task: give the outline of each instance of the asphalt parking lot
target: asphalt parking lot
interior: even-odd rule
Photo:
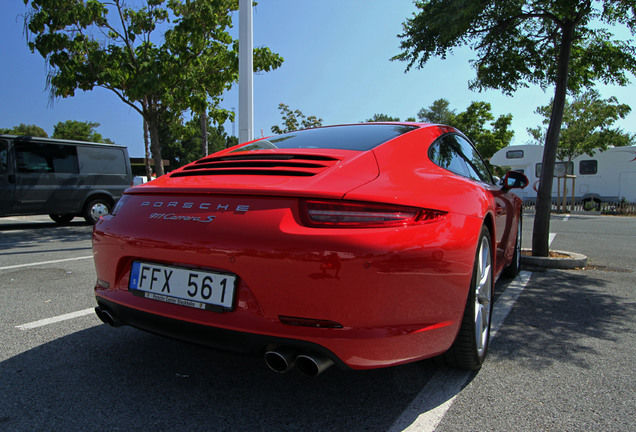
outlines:
[[[213,430],[400,431],[538,431],[631,431],[636,430],[636,380],[632,358],[636,358],[636,285],[635,262],[636,219],[588,215],[554,216],[552,220],[553,248],[583,253],[589,257],[587,269],[553,270],[526,267],[518,279],[500,281],[496,288],[496,332],[486,364],[478,373],[459,372],[437,367],[428,361],[398,367],[360,372],[342,371],[334,367],[313,380],[293,371],[281,376],[268,370],[262,359],[206,349],[154,336],[127,327],[114,329],[102,324],[91,311],[95,304],[92,289],[95,279],[90,246],[91,227],[81,222],[59,227],[44,217],[0,218],[0,430],[14,431],[167,430],[209,431]],[[524,219],[524,247],[529,247],[532,214]]]

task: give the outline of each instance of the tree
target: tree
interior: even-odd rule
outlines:
[[[238,144],[238,138],[229,136],[226,132],[222,124],[217,125],[213,125],[208,116],[206,125],[207,135],[207,149],[203,152],[202,145],[201,126],[202,122],[201,118],[196,116],[183,124],[179,118],[171,118],[166,115],[161,117],[160,138],[164,145],[164,150],[163,154],[166,159],[170,160],[171,167],[177,168],[207,155]]]
[[[21,123],[20,125],[12,128],[0,128],[0,133],[5,134],[18,135],[23,136],[44,137],[48,137],[48,134],[41,127],[34,125],[28,125]]]
[[[272,133],[280,134],[302,129],[318,127],[322,126],[322,119],[315,116],[311,116],[307,117],[299,110],[292,111],[287,104],[279,103],[279,109],[282,115],[283,123],[282,127],[277,125],[272,126],[271,129]]]
[[[590,90],[582,94],[577,95],[571,103],[565,102],[563,120],[557,152],[557,160],[568,162],[583,154],[593,155],[595,150],[599,149],[602,151],[611,146],[620,146],[633,145],[636,140],[636,136],[625,132],[619,128],[613,127],[614,123],[619,119],[625,118],[631,110],[630,106],[626,104],[619,104],[616,97],[602,99],[598,90]],[[546,128],[540,127],[527,129],[531,135],[541,145],[545,140]],[[541,114],[544,118],[543,124],[548,126],[551,109],[551,104],[537,108],[536,113]]]
[[[487,0],[470,2],[463,0],[419,0],[415,3],[420,12],[404,22],[404,33],[400,34],[402,52],[392,59],[408,62],[407,71],[414,65],[421,68],[431,57],[438,56],[444,58],[457,46],[470,45],[478,56],[472,63],[476,70],[476,79],[469,84],[472,89],[499,89],[510,95],[520,87],[538,85],[545,89],[554,85],[554,101],[546,138],[534,225],[532,245],[532,255],[547,256],[549,251],[549,230],[552,181],[567,89],[576,92],[582,88],[591,88],[596,81],[624,85],[629,82],[627,73],[636,73],[636,48],[628,41],[615,40],[613,33],[599,25],[626,25],[632,33],[636,33],[636,10],[632,0],[527,0]]]
[[[366,120],[366,122],[399,122],[400,120],[399,118],[390,116],[385,114],[376,114],[378,113],[374,114],[372,118]]]
[[[491,104],[486,102],[472,102],[466,110],[456,115],[454,121],[453,125],[466,134],[474,143],[483,158],[490,158],[496,151],[509,145],[514,135],[514,131],[509,129],[512,121],[512,115],[510,114],[500,116],[495,120],[491,110]]]
[[[122,101],[141,115],[148,129],[157,175],[163,174],[159,128],[161,115],[169,112],[177,116],[187,110],[224,114],[218,107],[222,93],[238,80],[238,41],[233,39],[227,31],[232,24],[231,12],[237,10],[239,4],[234,0],[144,0],[138,9],[126,6],[124,0],[101,1],[97,0],[23,0],[30,8],[26,16],[26,24],[34,39],[28,43],[32,52],[38,51],[46,60],[49,66],[47,81],[53,97],[72,97],[77,90],[89,91],[96,87],[102,87],[111,91]],[[281,65],[283,58],[264,47],[253,50],[255,71],[268,71]]]
[[[427,108],[421,108],[417,115],[420,121],[429,123],[451,125],[454,123],[455,111],[449,109],[450,103],[448,100],[442,98],[435,101]]]
[[[53,138],[84,141],[114,144],[109,138],[103,138],[102,135],[95,131],[96,128],[100,126],[100,123],[94,122],[84,122],[72,120],[68,120],[64,122],[58,122],[54,127]]]
[[[509,129],[512,121],[512,114],[502,115],[495,120],[490,103],[477,101],[471,103],[466,110],[457,114],[455,110],[451,110],[449,101],[445,99],[438,99],[427,108],[422,108],[418,113],[418,118],[424,122],[450,125],[456,127],[467,135],[473,142],[480,153],[485,158],[490,158],[496,151],[509,145],[515,132]]]

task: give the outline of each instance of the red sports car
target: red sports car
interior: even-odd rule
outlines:
[[[270,368],[281,373],[293,367],[314,376],[335,363],[342,368],[367,369],[401,364],[439,355],[450,366],[474,370],[482,365],[488,346],[494,282],[501,273],[513,276],[519,271],[522,202],[510,189],[527,186],[525,175],[512,171],[497,183],[471,142],[455,128],[440,125],[401,123],[371,123],[335,126],[296,131],[235,146],[196,161],[146,184],[128,189],[111,214],[100,218],[94,229],[93,246],[97,275],[95,290],[98,316],[109,325],[130,325],[146,331],[191,342],[245,352],[261,352]]]

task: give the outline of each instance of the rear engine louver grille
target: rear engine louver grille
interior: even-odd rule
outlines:
[[[187,166],[181,171],[173,173],[171,177],[201,176],[214,175],[255,175],[278,176],[307,177],[316,175],[338,163],[339,159],[327,156],[317,155],[278,154],[276,155],[247,155],[206,158],[198,161],[191,165]]]

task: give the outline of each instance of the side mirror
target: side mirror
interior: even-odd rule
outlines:
[[[501,182],[503,189],[524,188],[529,184],[529,181],[525,175],[519,172],[515,171],[511,171],[506,173]]]

